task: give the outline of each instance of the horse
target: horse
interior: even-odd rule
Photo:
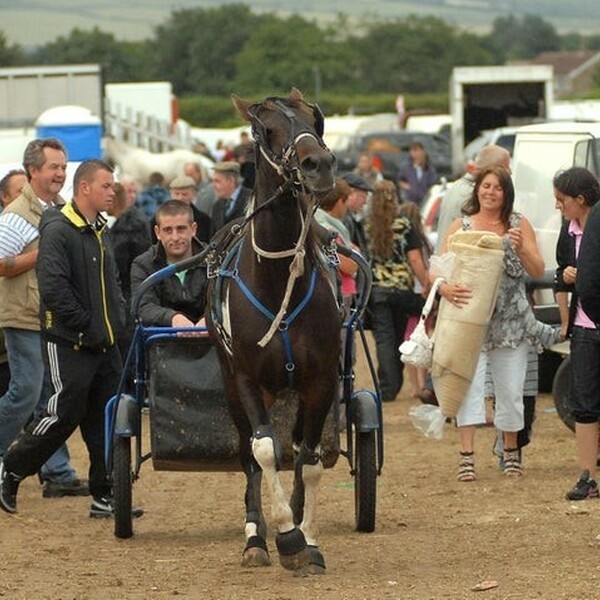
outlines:
[[[185,149],[178,149],[167,152],[155,153],[131,145],[115,138],[107,137],[105,141],[105,152],[106,158],[119,167],[120,172],[128,174],[140,185],[147,185],[152,172],[160,172],[168,183],[177,176],[183,175],[185,162],[193,162],[201,165],[204,180],[209,181],[209,172],[213,165],[213,161],[202,155]]]
[[[318,106],[307,103],[300,92],[293,88],[288,97],[270,97],[255,105],[232,94],[232,101],[238,113],[251,124],[256,150],[256,182],[245,220],[214,236],[227,239],[228,252],[221,253],[217,277],[210,277],[207,289],[207,327],[217,349],[230,411],[239,434],[240,462],[246,477],[245,508],[245,544],[241,566],[266,566],[271,564],[266,539],[267,531],[261,505],[261,482],[263,473],[271,494],[272,516],[277,525],[276,545],[281,565],[289,570],[317,573],[325,572],[325,562],[317,543],[315,516],[317,493],[323,470],[320,445],[325,419],[338,392],[342,318],[332,273],[323,260],[322,245],[316,233],[313,215],[319,198],[334,187],[335,158],[323,142],[323,116]],[[269,419],[269,408],[282,397],[285,401],[298,400],[298,409],[290,425],[294,451],[294,479],[292,496],[288,502],[279,476],[278,443]]]

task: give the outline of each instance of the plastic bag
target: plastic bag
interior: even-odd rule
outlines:
[[[444,426],[446,419],[439,406],[424,404],[412,406],[409,411],[409,416],[415,428],[425,435],[425,437],[437,439],[442,439]]]
[[[446,281],[451,279],[454,263],[456,256],[455,252],[447,252],[442,255],[432,255],[430,258],[429,273],[437,278],[444,278]]]

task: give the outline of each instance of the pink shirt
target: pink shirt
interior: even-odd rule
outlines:
[[[578,299],[574,322],[574,325],[577,326],[588,329],[596,329],[596,325],[594,323],[587,315],[583,309]],[[575,256],[578,257],[583,231],[580,226],[578,221],[574,220],[570,220],[568,231],[570,235],[574,237],[575,245]]]

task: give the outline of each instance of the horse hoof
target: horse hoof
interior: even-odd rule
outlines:
[[[271,561],[268,552],[261,548],[257,547],[246,548],[243,554],[241,564],[242,567],[266,567],[271,566]]]
[[[241,566],[244,567],[262,567],[271,565],[268,549],[265,539],[257,534],[248,539],[243,552]]]
[[[323,556],[318,547],[314,545],[308,545],[307,548],[309,552],[310,556],[309,563],[307,568],[309,574],[314,575],[320,575],[325,573],[326,569],[325,561]]]
[[[306,547],[298,553],[291,555],[285,555],[279,554],[280,565],[287,570],[292,571],[303,575],[307,574],[307,569],[309,565],[310,557],[310,553]]]

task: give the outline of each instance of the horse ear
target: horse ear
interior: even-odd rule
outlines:
[[[292,88],[289,95],[290,100],[294,100],[298,101],[303,100],[303,94],[301,91],[294,87],[292,87]]]
[[[243,100],[234,94],[232,94],[231,97],[232,102],[238,113],[243,119],[249,122],[250,120],[250,115],[248,109],[251,104],[250,102]]]

